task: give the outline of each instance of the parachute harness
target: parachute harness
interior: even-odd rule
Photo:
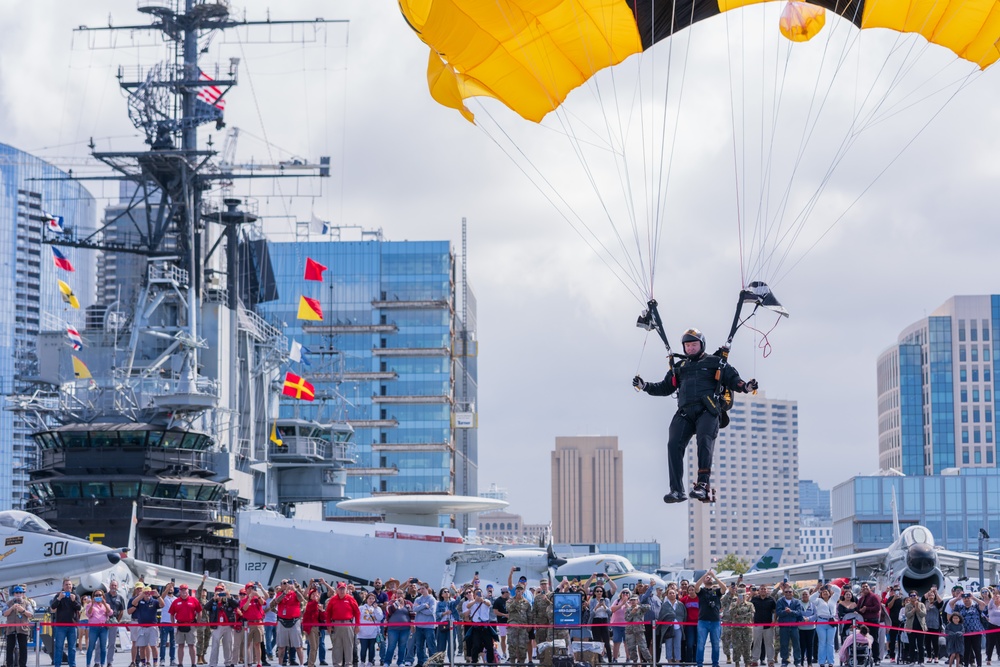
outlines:
[[[720,357],[720,364],[715,374],[716,387],[715,396],[722,408],[720,425],[724,427],[730,422],[726,413],[733,403],[731,391],[722,384],[723,371],[728,367],[728,359],[733,341],[738,330],[744,326],[762,335],[763,339],[759,346],[765,351],[764,356],[769,356],[771,347],[767,337],[776,327],[782,317],[788,317],[788,313],[776,298],[766,283],[755,281],[740,291],[731,327],[726,341],[716,354]],[[674,357],[680,357],[686,360],[687,356],[673,353],[659,314],[657,301],[651,298],[647,303],[647,308],[641,313],[636,322],[636,327],[657,333],[665,345],[670,370],[674,370]],[[778,321],[765,333],[746,324],[762,307],[778,313]],[[753,304],[753,310],[746,318],[742,318],[742,312],[745,304]]]

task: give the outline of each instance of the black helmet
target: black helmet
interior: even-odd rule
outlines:
[[[682,347],[686,342],[699,342],[701,346],[698,355],[704,354],[706,350],[706,342],[704,334],[697,329],[692,328],[685,331],[681,338]]]

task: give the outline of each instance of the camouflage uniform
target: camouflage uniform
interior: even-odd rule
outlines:
[[[722,624],[721,635],[721,640],[722,650],[726,658],[727,663],[732,662],[732,629],[729,624],[731,621],[731,606],[736,597],[727,592],[721,599],[721,620]]]
[[[529,644],[528,629],[521,626],[528,625],[531,612],[531,604],[524,598],[515,597],[507,601],[508,624],[507,629],[507,642],[510,661],[514,664],[523,664],[527,661]]]
[[[200,625],[195,627],[196,641],[196,652],[198,664],[203,665],[208,664],[205,657],[210,644],[211,634],[211,629],[205,625]],[[207,613],[204,609],[207,604],[207,598],[200,596],[201,588],[199,588],[199,601],[202,603],[203,609],[197,616],[197,623],[202,624],[207,623],[208,619]]]
[[[531,617],[531,623],[537,625],[551,625],[553,616],[552,601],[551,594],[543,594],[536,592],[532,606]],[[550,632],[548,627],[535,627],[535,637],[536,645],[549,641]]]
[[[751,655],[752,637],[752,627],[746,626],[731,627],[733,662],[738,666],[742,657],[744,667],[748,667],[754,659]],[[754,606],[746,597],[742,603],[735,599],[729,610],[730,614],[730,622],[735,624],[752,624],[754,613]]]
[[[641,604],[639,605],[629,606],[625,614],[625,622],[630,624],[625,627],[626,654],[629,661],[638,662],[647,663],[652,662],[646,641],[645,632],[643,624],[646,612],[650,609],[649,605]]]

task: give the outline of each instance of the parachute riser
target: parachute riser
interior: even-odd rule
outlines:
[[[655,299],[652,299],[647,302],[647,310],[641,314],[637,322],[637,326],[650,330],[654,330],[661,339],[664,344],[666,349],[669,366],[672,370],[674,363],[674,356],[658,310],[658,305]]]
[[[741,319],[743,307],[748,301],[752,301],[754,304],[753,312],[745,319],[748,319],[754,315],[759,307],[762,305],[761,301],[755,293],[745,290],[741,290],[738,300],[729,334],[725,344],[721,347],[717,353],[721,360],[720,365],[715,374],[715,379],[717,383],[716,395],[721,398],[725,390],[722,384],[722,375],[724,370],[728,365],[728,360],[732,344],[736,334],[745,320]],[[756,390],[752,393],[756,394]]]

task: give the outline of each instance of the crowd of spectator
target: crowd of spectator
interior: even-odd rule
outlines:
[[[233,592],[220,583],[210,592],[203,583],[194,591],[185,585],[156,588],[140,583],[126,595],[113,581],[109,589],[78,598],[69,579],[49,603],[54,667],[76,667],[77,652],[86,653],[86,667],[111,667],[116,650],[130,650],[130,667],[268,667],[272,664],[339,667],[410,666],[454,661],[522,664],[551,663],[553,640],[587,642],[596,660],[607,663],[720,665],[722,658],[738,667],[829,667],[852,664],[859,648],[870,664],[947,664],[978,667],[1000,658],[1000,588],[971,593],[956,584],[946,600],[934,586],[923,595],[894,586],[879,592],[869,583],[843,588],[831,582],[798,589],[788,583],[752,586],[739,581],[726,585],[710,570],[699,580],[656,585],[655,580],[620,590],[613,580],[597,572],[586,581],[562,580],[554,591],[546,580],[533,587],[512,567],[506,586],[482,585],[479,579],[437,590],[415,578],[378,580],[369,588],[317,578],[308,582],[285,580],[268,589],[253,581]],[[15,586],[4,603],[7,667],[27,667],[27,641],[38,603],[27,598],[24,586]],[[553,601],[555,592],[580,594],[581,625],[565,628],[553,626]]]

